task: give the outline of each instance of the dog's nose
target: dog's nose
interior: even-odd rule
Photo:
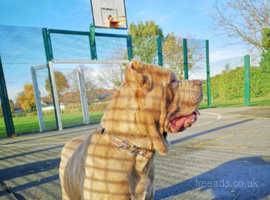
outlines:
[[[193,84],[197,86],[201,86],[202,82],[201,84],[201,81],[197,80],[195,80],[194,79]]]

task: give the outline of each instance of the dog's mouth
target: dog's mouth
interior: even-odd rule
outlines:
[[[200,114],[198,110],[195,110],[194,112],[188,115],[182,115],[178,113],[175,114],[170,118],[168,126],[170,131],[173,133],[182,131],[189,127],[197,120],[197,116]]]

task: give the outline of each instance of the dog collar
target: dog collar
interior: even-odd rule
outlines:
[[[113,134],[108,134],[111,136],[112,140],[112,144],[116,146],[117,147],[122,150],[127,151],[133,154],[148,158],[152,157],[152,156],[155,151],[153,150],[145,149],[137,146],[133,144],[126,140],[120,138]],[[105,129],[103,128],[101,128],[100,133],[103,134],[105,133]]]

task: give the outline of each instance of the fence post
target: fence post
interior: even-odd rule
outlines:
[[[205,47],[206,45],[206,69],[207,75],[206,79],[207,83],[207,102],[209,108],[211,105],[211,94],[210,79],[210,71],[209,56],[209,40],[206,40]]]
[[[40,132],[43,132],[45,129],[44,121],[42,111],[41,101],[40,96],[40,92],[38,87],[37,76],[35,69],[32,65],[31,67],[31,73],[33,86],[35,101],[36,99],[36,107],[38,115],[39,122]]]
[[[13,120],[11,111],[9,101],[4,75],[1,58],[0,56],[0,98],[1,102],[2,110],[3,115],[6,129],[7,135],[8,137],[15,136],[15,132]]]
[[[158,60],[158,64],[159,66],[163,66],[163,61],[162,46],[162,39],[160,35],[158,35],[156,39],[157,41],[157,48]]]
[[[245,56],[244,57],[244,99],[245,97],[244,102],[246,106],[249,106],[250,102],[250,57],[251,56],[247,55]]]
[[[57,114],[55,98],[53,91],[52,84],[52,79],[50,69],[48,64],[53,58],[53,51],[51,41],[50,35],[47,28],[42,28],[42,33],[44,45],[46,58],[47,62],[48,75],[50,84],[51,92],[53,103],[55,116],[56,124],[56,128],[59,129],[58,123],[59,124]]]
[[[183,39],[183,50],[184,66],[184,76],[185,80],[188,80],[189,79],[188,74],[188,54],[187,43],[187,39]]]
[[[94,60],[98,59],[97,58],[96,44],[95,41],[95,29],[94,25],[91,24],[90,27],[90,33],[89,37],[90,43],[91,59]]]
[[[132,40],[131,35],[128,35],[127,38],[127,44],[128,56],[128,60],[132,60],[133,58]]]

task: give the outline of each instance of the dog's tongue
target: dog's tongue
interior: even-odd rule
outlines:
[[[184,116],[179,116],[175,115],[170,121],[171,128],[175,131],[178,131],[184,129],[182,128],[186,128],[192,125],[192,123],[196,121],[197,117],[197,113],[198,114],[200,113],[197,111],[193,112],[192,114]]]

